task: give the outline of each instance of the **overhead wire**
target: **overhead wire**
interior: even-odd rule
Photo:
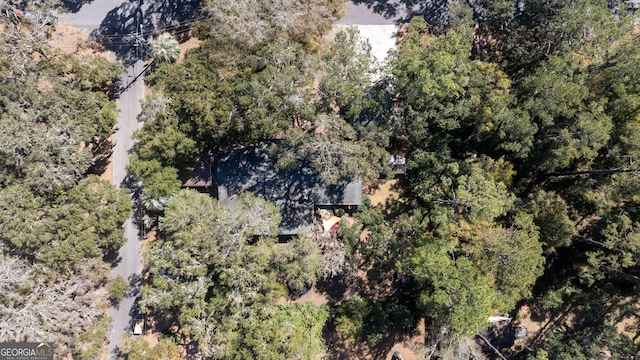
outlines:
[[[170,31],[173,29],[180,28],[186,26],[190,29],[179,30],[176,34],[181,34],[191,30],[191,25],[199,21],[208,18],[205,16],[200,16],[198,17],[174,24],[172,24],[162,27],[158,28],[154,28],[151,30],[143,31],[140,35],[145,38],[148,36],[158,32],[163,32]],[[131,42],[124,39],[131,38],[135,33],[121,34],[115,34],[97,34],[96,36],[104,38],[111,44],[122,45],[128,44]]]

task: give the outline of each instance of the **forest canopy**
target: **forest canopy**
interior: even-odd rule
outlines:
[[[30,22],[16,23],[7,3],[2,2],[0,24],[0,173],[0,295],[0,341],[55,341],[55,357],[94,358],[99,357],[110,327],[110,319],[103,314],[108,305],[103,288],[109,277],[109,266],[103,260],[104,255],[119,248],[125,241],[122,225],[131,210],[131,200],[128,192],[99,177],[98,159],[108,156],[111,146],[108,139],[116,122],[117,113],[115,102],[110,98],[123,70],[121,65],[110,62],[101,56],[72,54],[51,46],[53,24],[43,26]],[[33,4],[45,6],[47,12],[49,4]]]
[[[195,252],[182,255],[181,241],[229,246],[219,240],[199,242],[200,225],[211,238],[218,232],[208,223],[173,229],[172,221],[182,201],[195,194],[179,190],[178,171],[191,168],[200,155],[270,139],[283,139],[274,151],[280,168],[310,165],[325,182],[336,184],[357,176],[370,185],[389,176],[389,153],[406,157],[406,176],[399,183],[399,201],[383,209],[362,205],[354,226],[339,227],[339,259],[370,258],[371,266],[413,279],[408,302],[426,322],[428,345],[445,352],[454,341],[463,346],[485,326],[491,314],[515,313],[523,303],[543,318],[557,319],[565,310],[594,314],[547,330],[528,344],[550,358],[598,358],[597,349],[608,348],[617,354],[634,355],[633,339],[612,329],[638,298],[630,289],[638,284],[636,231],[640,228],[638,206],[637,140],[640,120],[640,90],[636,78],[640,51],[631,13],[623,2],[598,0],[578,1],[487,1],[449,1],[439,21],[429,23],[419,15],[403,27],[397,48],[382,66],[372,58],[369,45],[352,29],[345,30],[326,43],[320,38],[340,8],[335,2],[206,2],[204,12],[210,16],[197,30],[203,44],[190,52],[181,64],[160,64],[148,79],[153,88],[142,113],[144,124],[130,169],[150,197],[171,199],[160,219],[162,245],[148,261],[156,280],[145,293],[150,308],[176,317],[187,332],[214,358],[254,343],[245,338],[255,326],[271,326],[273,319],[286,319],[291,309],[267,307],[268,311],[257,314],[247,300],[270,302],[283,284],[272,281],[285,266],[274,260],[273,240],[263,239],[251,244],[245,239],[234,245],[236,259],[252,259],[256,274],[252,298],[241,296],[244,305],[223,314],[251,313],[255,323],[225,322],[222,316],[207,324],[233,324],[233,338],[215,338],[203,321],[214,298],[237,291],[241,294],[247,283],[228,286],[224,271],[237,271],[233,262],[219,269],[218,247],[207,248],[213,256],[201,260]],[[349,303],[332,318],[349,336],[361,336],[364,320],[344,309],[371,306],[370,299]],[[229,218],[213,200],[202,205],[211,221]],[[172,274],[165,263],[180,261],[186,273]],[[309,314],[317,326],[326,320],[326,313]],[[184,294],[193,294],[197,304],[183,304]],[[266,205],[256,198],[245,198],[259,208]],[[300,21],[314,7],[312,21]],[[279,16],[259,17],[274,12]]]

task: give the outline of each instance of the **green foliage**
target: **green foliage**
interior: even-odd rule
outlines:
[[[299,292],[307,288],[316,282],[321,271],[320,252],[319,247],[317,242],[309,236],[303,233],[293,239],[286,244],[282,244],[276,251],[276,260],[280,265],[280,271],[285,282],[291,291]]]
[[[360,242],[360,232],[358,235],[357,250],[363,257],[369,259],[374,267],[380,269],[390,269],[394,268],[398,259],[402,257],[406,249],[408,239],[398,234],[401,233],[401,229],[394,229],[385,219],[381,210],[370,206],[370,201],[366,195],[363,199],[363,204],[359,207],[358,211],[354,216],[368,232],[365,241]],[[402,223],[398,218],[397,224]]]
[[[461,156],[471,150],[481,153],[497,155],[507,154],[516,157],[524,157],[530,152],[537,127],[525,112],[515,107],[516,99],[511,92],[511,80],[493,64],[471,60],[472,31],[469,24],[452,27],[446,34],[435,37],[427,34],[426,25],[421,18],[413,18],[399,53],[391,62],[391,71],[394,76],[393,85],[395,98],[399,100],[396,105],[403,131],[412,148],[427,149],[438,149],[442,152],[454,151],[453,156]]]
[[[337,229],[337,233],[340,238],[341,239],[348,257],[352,257],[359,246],[360,240],[360,236],[362,232],[362,226],[357,224],[349,225],[346,219],[340,221]]]
[[[569,245],[573,236],[576,232],[573,224],[570,220],[567,213],[568,209],[566,202],[559,196],[551,192],[539,191],[530,195],[530,200],[528,204],[529,211],[534,217],[534,221],[540,230],[540,236],[545,252],[553,252],[556,247]]]
[[[545,350],[541,349],[537,351],[535,357],[529,357],[528,360],[549,360],[548,354]]]
[[[328,50],[322,53],[321,70],[323,74],[318,87],[320,94],[318,108],[327,113],[334,112],[334,109],[352,123],[356,120],[365,117],[371,117],[388,115],[383,110],[381,114],[367,114],[368,109],[377,108],[376,104],[377,96],[372,86],[379,75],[375,67],[375,59],[371,53],[371,45],[360,37],[359,30],[354,26],[349,28],[336,34],[333,42]],[[381,131],[389,130],[381,127]]]
[[[280,168],[294,168],[304,164],[309,164],[317,173],[319,178],[327,184],[342,184],[357,179],[361,179],[366,182],[378,179],[388,168],[388,155],[386,151],[370,139],[361,139],[353,127],[347,122],[336,115],[321,115],[316,118],[314,129],[302,134],[298,129],[294,129],[285,135],[285,144],[278,151],[278,158],[276,166]]]
[[[316,306],[312,304],[293,304],[269,308],[259,312],[257,319],[241,321],[240,335],[235,341],[224,358],[231,359],[280,359],[284,360],[294,358],[314,360],[324,358],[326,350],[322,340],[322,329],[328,317],[328,312],[325,308]]]
[[[149,269],[150,282],[142,287],[143,305],[168,318],[176,318],[181,326],[181,336],[197,340],[201,353],[214,358],[279,358],[278,352],[288,357],[304,354],[305,358],[316,358],[323,351],[319,337],[326,315],[324,310],[309,306],[276,307],[274,301],[285,294],[285,287],[277,280],[282,279],[292,287],[313,282],[318,274],[319,266],[317,245],[308,238],[301,237],[288,244],[276,245],[275,237],[280,219],[279,212],[275,206],[248,193],[236,197],[237,205],[233,211],[224,208],[208,195],[189,190],[181,190],[172,197],[159,221],[159,238],[151,244],[145,255],[145,261]],[[265,345],[269,351],[260,354]]]
[[[467,174],[460,174],[456,180],[456,184],[451,196],[447,196],[447,200],[439,200],[445,205],[452,205],[457,213],[463,214],[472,223],[484,221],[493,221],[500,216],[505,214],[508,209],[513,205],[514,197],[508,192],[504,183],[495,181],[494,179],[487,175],[483,168],[482,164],[474,163],[469,168]]]
[[[483,162],[470,160],[460,163],[449,160],[450,164],[442,164],[437,155],[419,153],[426,163],[437,165],[442,174],[432,173],[430,178],[416,179],[415,190],[427,204],[426,226],[414,225],[420,237],[412,239],[412,248],[408,257],[400,262],[401,272],[414,275],[419,284],[421,305],[425,315],[433,321],[435,326],[453,329],[453,333],[465,337],[473,336],[485,323],[493,308],[505,312],[511,310],[518,301],[530,295],[529,289],[542,273],[544,260],[539,239],[539,231],[530,215],[520,212],[514,212],[515,196],[507,188],[504,182],[495,180],[491,173],[501,174],[495,167],[495,163],[487,160]],[[413,216],[416,220],[420,213],[416,211]]]
[[[175,62],[178,58],[180,54],[180,48],[178,40],[172,35],[168,33],[163,33],[158,36],[151,44],[150,49],[151,55],[155,62],[161,63],[166,62],[171,63]]]
[[[128,217],[131,206],[131,201],[126,190],[118,190],[112,185],[96,176],[89,176],[67,192],[59,195],[52,201],[33,195],[19,186],[13,186],[0,190],[0,199],[5,199],[4,206],[0,207],[0,227],[3,232],[0,239],[17,248],[23,253],[47,264],[60,267],[89,258],[100,256],[107,251],[119,248],[126,241],[121,225]]]
[[[478,38],[476,53],[483,59],[502,64],[510,75],[520,76],[533,70],[549,56],[576,51],[593,56],[600,56],[611,43],[623,33],[630,31],[631,17],[621,11],[614,12],[607,8],[607,2],[598,0],[580,1],[537,0],[529,1],[518,10],[512,12],[507,2],[483,1],[476,5],[482,9],[476,9],[481,32]]]
[[[149,106],[143,109],[146,130],[140,134],[140,153],[143,159],[148,160],[159,155],[166,157],[162,161],[166,165],[192,166],[184,163],[192,160],[204,147],[215,145],[232,127],[240,125],[235,123],[235,117],[228,115],[233,113],[233,85],[218,80],[215,70],[203,54],[195,52],[186,58],[184,62],[177,66],[160,65],[152,75],[147,79],[167,96],[159,96],[148,101]],[[166,141],[180,146],[164,154],[160,151],[150,148],[148,154],[143,149],[152,146],[165,146]],[[187,143],[181,144],[181,139],[190,139]]]
[[[396,79],[395,87],[404,104],[411,105],[403,107],[402,121],[405,121],[403,128],[412,144],[424,142],[430,138],[429,131],[431,127],[444,130],[452,130],[461,126],[458,119],[469,113],[464,103],[457,99],[462,99],[467,85],[470,66],[469,58],[471,49],[470,30],[463,28],[450,30],[448,34],[434,39],[428,39],[422,33],[427,29],[424,19],[417,17],[412,19],[407,36],[402,45],[402,50],[391,64],[392,72]],[[425,52],[425,41],[429,50]]]
[[[464,257],[452,259],[450,255],[452,242],[446,243],[446,239],[429,238],[424,240],[424,245],[414,251],[406,267],[411,273],[416,275],[416,280],[428,279],[429,284],[421,294],[420,303],[429,318],[436,319],[438,327],[444,326],[452,329],[454,333],[466,336],[472,336],[485,325],[496,298],[496,292],[488,278],[482,275],[468,258]]]
[[[530,288],[542,274],[545,259],[542,255],[542,246],[539,240],[539,228],[535,225],[531,216],[525,213],[517,213],[510,228],[506,232],[507,238],[493,245],[494,256],[491,261],[495,264],[495,281],[499,296],[496,300],[496,309],[506,312],[514,308],[517,302],[531,296]]]
[[[180,350],[177,344],[173,341],[171,339],[161,338],[158,343],[152,347],[144,338],[140,337],[133,338],[127,337],[122,346],[120,359],[133,360],[178,360],[182,358]]]
[[[4,186],[20,182],[26,185],[33,191],[41,195],[72,188],[86,174],[98,145],[110,135],[116,122],[116,107],[102,91],[106,91],[119,74],[121,67],[96,56],[76,57],[65,55],[47,57],[38,63],[33,60],[34,50],[45,54],[52,51],[44,41],[27,51],[24,47],[37,40],[30,36],[20,37],[21,30],[16,30],[12,24],[2,36],[14,36],[13,40],[20,39],[21,45],[3,53],[1,62],[5,63],[7,71],[17,76],[7,74],[0,81],[0,126],[4,129],[0,134],[0,181]]]
[[[537,164],[548,172],[567,167],[578,160],[587,161],[592,160],[597,156],[600,149],[607,144],[612,126],[611,118],[606,114],[603,105],[603,101],[593,101],[589,100],[590,92],[586,83],[587,75],[576,68],[575,61],[568,56],[564,58],[552,57],[539,67],[535,75],[528,78],[523,86],[524,96],[527,100],[523,104],[540,128],[536,144]]]
[[[355,296],[350,298],[343,303],[336,307],[333,316],[333,323],[335,324],[337,333],[346,338],[357,339],[362,335],[364,324],[364,320],[369,312],[369,305],[366,300],[358,296]]]
[[[217,146],[223,148],[236,144],[249,144],[274,135],[287,128],[293,119],[294,113],[304,117],[310,107],[308,96],[300,89],[312,82],[304,55],[298,47],[286,47],[287,44],[276,43],[263,49],[244,61],[246,75],[228,79],[220,79],[215,67],[202,52],[195,52],[188,56],[183,64],[176,66],[160,66],[149,80],[162,87],[171,100],[166,112],[169,116],[165,121],[171,120],[174,127],[200,146]],[[164,112],[157,115],[166,116]],[[153,113],[149,118],[154,119]],[[164,127],[155,131],[161,131]]]
[[[111,279],[108,284],[107,287],[109,299],[114,303],[118,303],[123,300],[127,293],[129,289],[129,282],[125,278],[120,275],[116,277]]]
[[[89,327],[73,339],[76,346],[73,350],[73,358],[83,360],[85,359],[89,360],[98,358],[102,355],[109,331],[112,325],[113,320],[109,317],[105,317]]]
[[[577,359],[581,360],[594,359],[622,359],[634,356],[636,352],[632,342],[628,337],[619,335],[614,327],[609,325],[596,325],[596,327],[605,327],[603,332],[598,331],[597,336],[587,336],[586,341],[582,342],[575,338],[575,334],[571,332],[572,335],[557,333],[551,333],[546,344],[545,351],[541,356],[539,351],[536,358],[548,359],[569,360]]]
[[[342,337],[346,339],[361,340],[364,336],[369,341],[374,342],[387,335],[392,329],[409,332],[415,329],[417,319],[413,313],[413,309],[395,299],[376,300],[366,299],[356,295],[343,302],[334,309],[332,315],[332,321],[336,328],[336,332]]]
[[[48,59],[42,63],[42,67],[48,74],[60,77],[67,87],[79,88],[85,90],[109,92],[119,82],[118,78],[124,71],[124,67],[119,63],[110,61],[102,56],[85,55],[81,56],[76,54],[62,53]],[[75,110],[75,108],[70,109]]]

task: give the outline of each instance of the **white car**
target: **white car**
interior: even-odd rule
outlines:
[[[138,314],[134,320],[133,327],[133,335],[141,335],[144,333],[145,325],[145,315],[143,314]]]

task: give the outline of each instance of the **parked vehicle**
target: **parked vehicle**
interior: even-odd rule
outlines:
[[[141,335],[144,333],[146,320],[144,314],[137,314],[134,320],[133,327],[133,335]]]

